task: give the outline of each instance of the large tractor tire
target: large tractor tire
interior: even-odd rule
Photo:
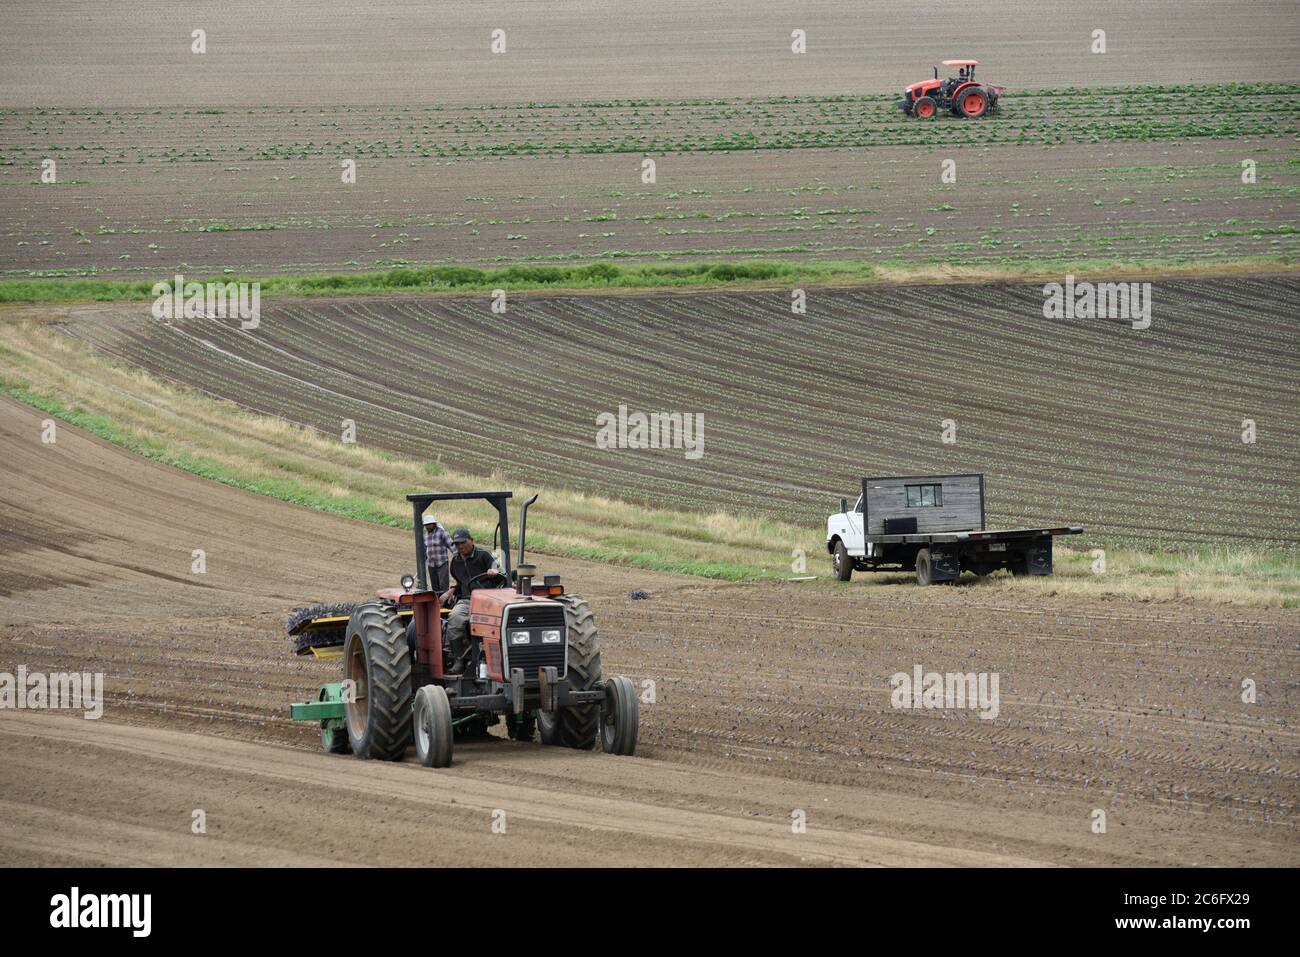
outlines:
[[[602,688],[602,670],[598,636],[594,618],[586,601],[575,595],[566,595],[557,599],[564,605],[567,625],[568,660],[568,680],[573,690],[596,690]],[[537,728],[543,744],[564,746],[581,750],[589,750],[595,745],[600,723],[600,709],[596,704],[581,707],[557,709],[552,715],[539,710],[537,717]]]
[[[972,87],[960,92],[957,99],[958,105],[964,117],[975,119],[983,116],[989,111],[989,97],[986,91],[979,87]]]
[[[629,755],[634,754],[639,728],[639,708],[635,687],[629,678],[619,675],[608,680],[605,684],[605,703],[602,711],[600,728],[602,749],[606,754]]]
[[[835,577],[840,581],[845,582],[850,581],[853,570],[853,560],[848,554],[845,546],[841,540],[836,545],[832,560]]]
[[[412,718],[413,738],[418,759],[424,767],[443,768],[450,766],[454,747],[453,721],[447,694],[442,686],[431,684],[421,687],[415,695]]]
[[[394,606],[381,602],[366,602],[355,607],[348,624],[344,652],[344,680],[352,683],[350,701],[345,687],[345,716],[350,749],[361,759],[400,760],[411,737],[411,661],[403,624]]]
[[[913,113],[916,118],[926,120],[935,118],[938,112],[937,103],[932,97],[926,96],[922,96],[916,100],[913,106]]]

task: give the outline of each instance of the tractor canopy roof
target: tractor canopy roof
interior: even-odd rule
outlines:
[[[953,67],[972,66],[980,64],[978,60],[968,59],[951,59],[942,61],[943,66]]]

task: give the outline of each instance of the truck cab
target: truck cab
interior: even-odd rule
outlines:
[[[833,566],[837,577],[842,576],[840,554],[838,546],[842,543],[844,556],[850,559],[862,559],[866,557],[866,540],[863,521],[863,496],[859,495],[854,506],[849,509],[847,499],[840,499],[840,511],[830,516],[827,521],[827,547],[832,556]],[[849,565],[850,574],[853,566]]]

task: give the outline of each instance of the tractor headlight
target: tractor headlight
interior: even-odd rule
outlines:
[[[528,644],[530,641],[530,632],[526,630],[517,630],[510,633],[510,640],[512,645]]]
[[[547,630],[542,632],[542,643],[559,643],[562,641],[561,630]]]
[[[408,573],[402,576],[400,580],[400,583],[404,591],[411,591],[415,584],[415,578]]]

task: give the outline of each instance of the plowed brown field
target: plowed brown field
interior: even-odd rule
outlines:
[[[503,316],[492,313],[488,295],[284,300],[267,306],[256,331],[213,320],[155,321],[144,304],[63,310],[62,331],[134,366],[337,437],[344,419],[356,422],[358,442],[440,461],[445,467],[694,511],[754,512],[816,529],[863,475],[985,472],[991,527],[1084,524],[1093,538],[1124,544],[1300,545],[1300,492],[1295,465],[1300,424],[1292,397],[1300,380],[1293,315],[1300,284],[1287,277],[1158,282],[1152,286],[1150,329],[1115,320],[1044,319],[1042,286],[960,285],[808,290],[807,314],[791,314],[789,291],[648,295],[514,296]],[[598,448],[596,418],[624,406],[633,411],[702,414],[705,452],[696,460],[675,449]],[[1242,442],[1243,419],[1256,422],[1257,442]],[[943,421],[955,422],[955,443],[943,442]]]
[[[318,755],[314,730],[288,721],[285,707],[333,676],[337,664],[292,658],[280,628],[289,607],[321,598],[350,598],[392,580],[408,565],[409,535],[273,502],[144,461],[62,424],[52,445],[41,442],[41,414],[5,398],[0,401],[0,671],[104,671],[107,706],[102,720],[0,710],[0,863],[392,863],[374,850],[397,828],[414,862],[434,864],[482,858],[512,863],[1167,864],[1290,864],[1300,861],[1295,829],[1297,624],[1293,611],[1042,598],[1030,604],[951,589],[838,589],[816,584],[737,585],[547,559],[598,611],[608,669],[655,682],[656,703],[643,705],[641,749],[628,760],[493,740],[462,746],[448,772]],[[888,678],[915,665],[938,671],[991,671],[1001,675],[1001,714],[990,722],[969,711],[904,711],[891,708]],[[208,814],[208,835],[190,834],[191,810]],[[1258,682],[1258,704],[1241,703],[1241,681]],[[207,573],[190,574],[194,548],[206,551]],[[1107,811],[1107,833],[1091,833],[1093,809]],[[507,835],[490,833],[496,809],[507,811]],[[807,834],[790,832],[795,809],[808,815]],[[629,600],[633,587],[651,592],[649,601]]]

